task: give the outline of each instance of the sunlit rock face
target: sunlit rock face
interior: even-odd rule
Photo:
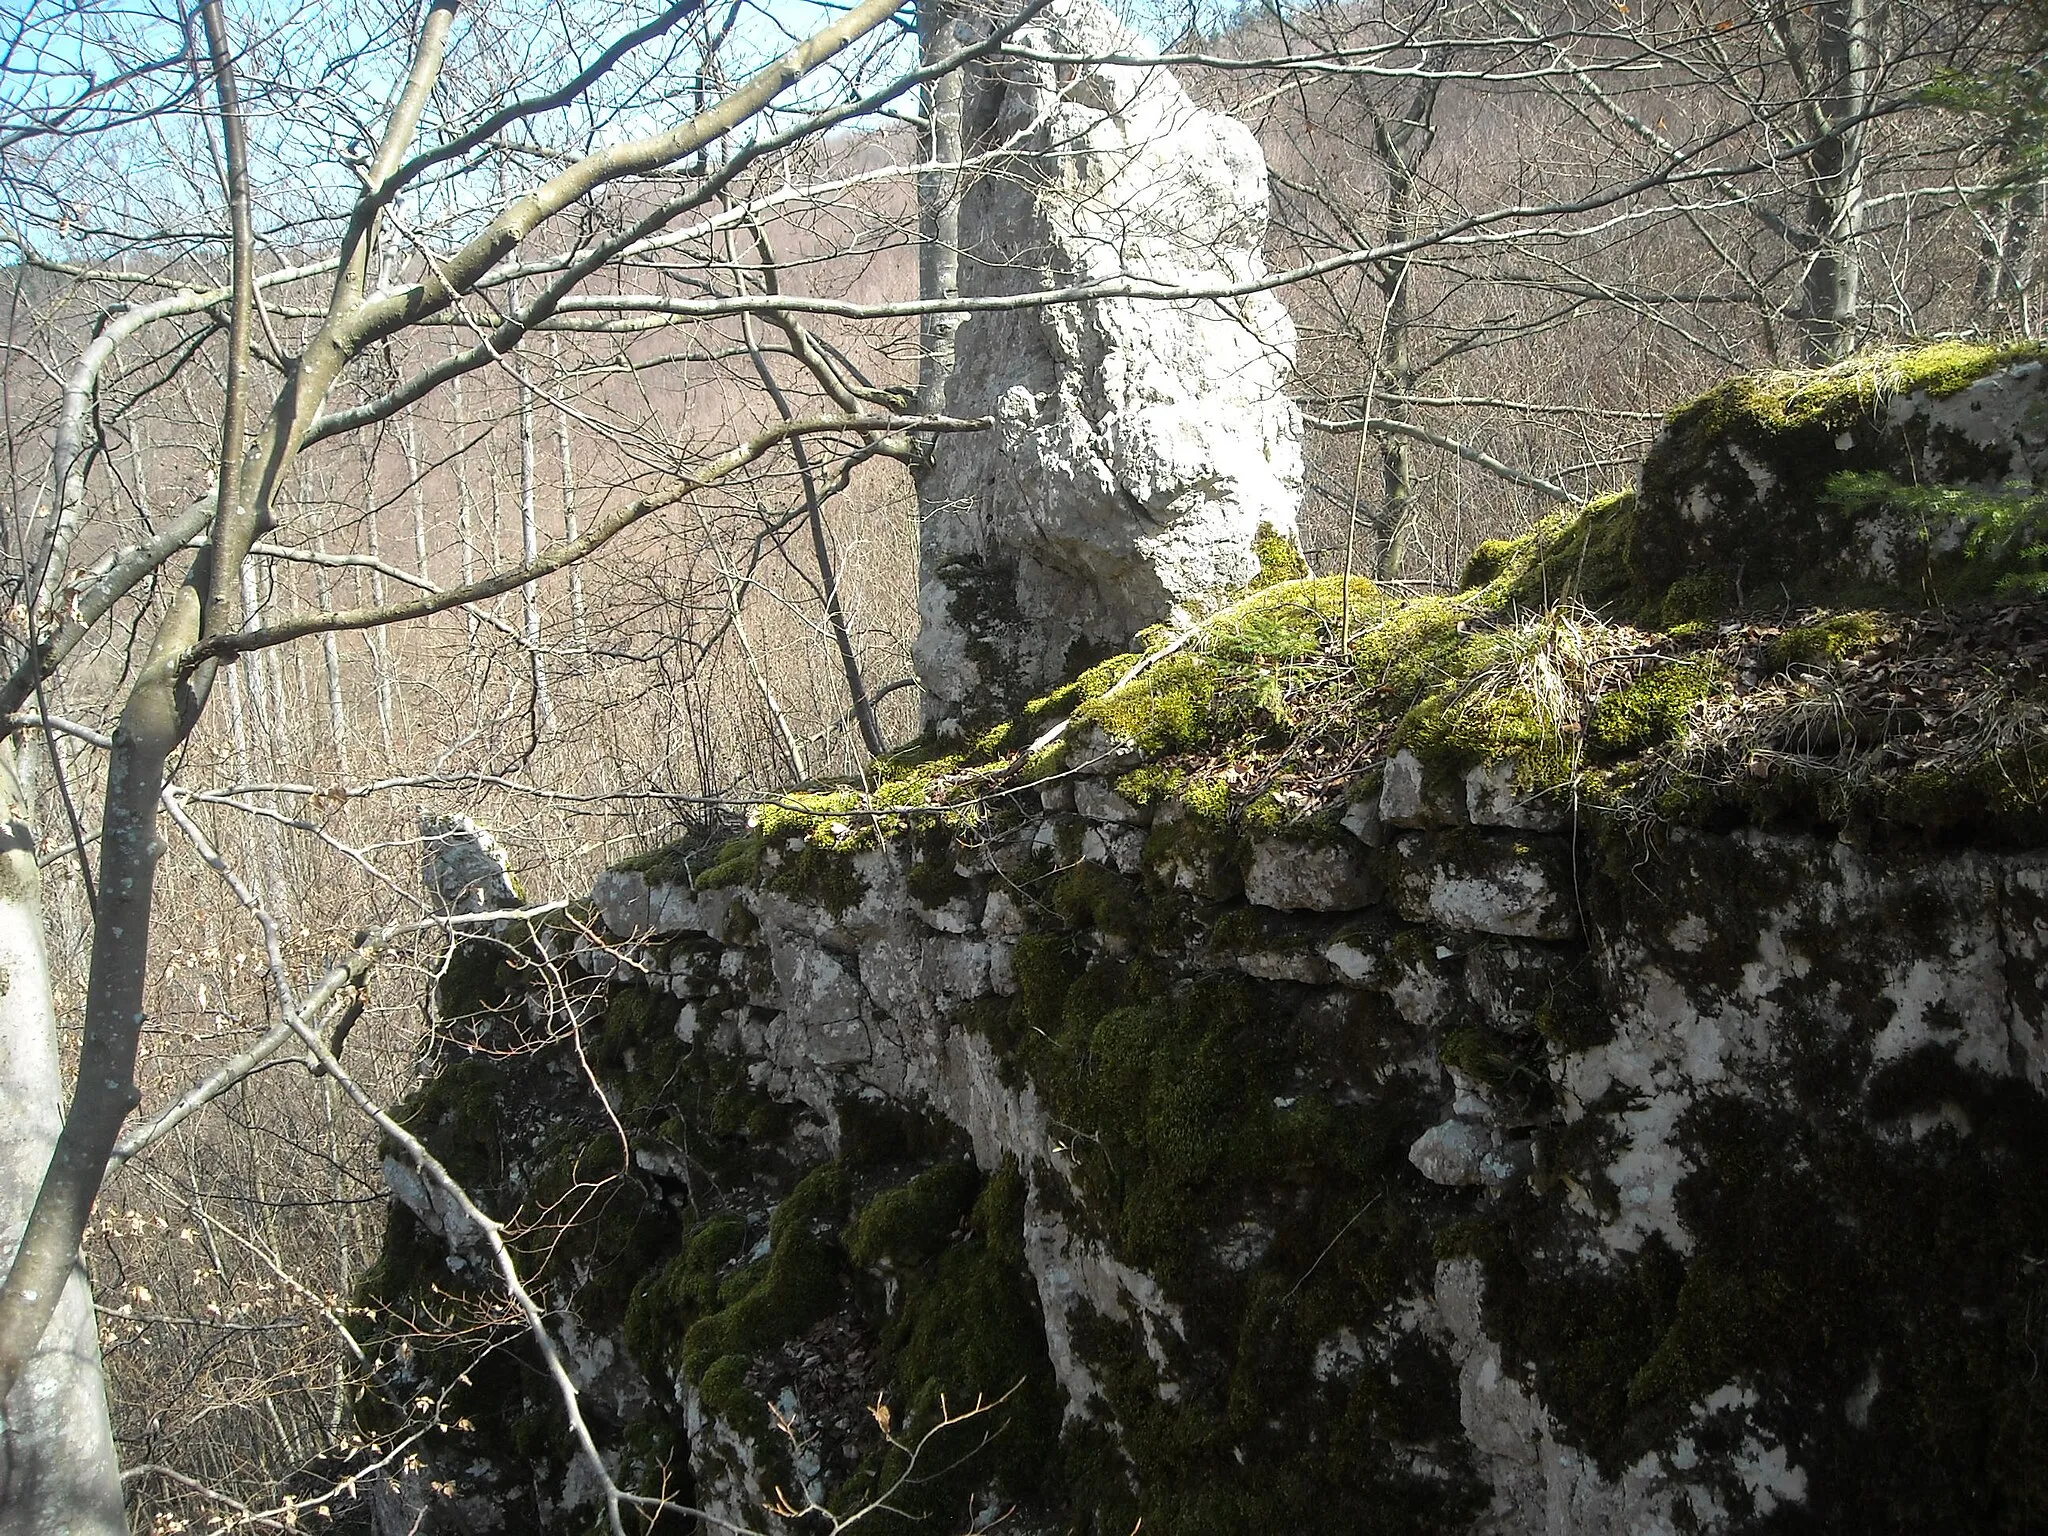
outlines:
[[[1390,838],[1371,817],[1278,838],[1189,823],[1186,806],[1137,806],[1108,777],[1080,776],[1065,810],[1000,802],[964,833],[946,824],[870,839],[842,820],[759,836],[711,887],[675,867],[603,876],[587,926],[539,931],[509,984],[458,963],[472,995],[443,990],[442,1011],[471,1022],[483,1051],[407,1111],[443,1139],[493,1127],[476,1192],[507,1215],[616,1154],[615,1114],[633,1146],[615,1213],[564,1229],[546,1304],[622,1481],[682,1497],[717,1521],[797,1536],[775,1500],[844,1502],[871,1484],[877,1400],[921,1433],[940,1402],[1007,1397],[964,1453],[903,1529],[948,1536],[954,1507],[1010,1512],[1004,1529],[1120,1536],[1142,1517],[1248,1512],[1216,1529],[1550,1536],[1887,1528],[1891,1512],[1938,1511],[1926,1529],[1989,1530],[2037,1489],[2035,1459],[1983,1460],[1980,1438],[2048,1403],[2028,1359],[2041,1282],[2026,1268],[2048,1199],[2048,851],[1858,846],[1804,831],[1668,829],[1655,848],[1453,819],[1465,778],[1428,763],[1385,779],[1388,808],[1444,807]],[[541,1377],[462,1409],[477,1425],[435,1452],[511,1531],[550,1531],[595,1513],[595,1483],[566,1450],[530,1467],[504,1458],[508,1422],[552,1411]],[[387,1165],[434,1295],[488,1269],[419,1179]],[[1178,877],[1203,840],[1238,879],[1194,901]],[[1305,1523],[1349,1487],[1401,1520]],[[1960,1415],[1957,1438],[1928,1437],[1935,1404]],[[1982,1463],[1983,1490],[1959,1494],[1943,1477]]]
[[[1133,57],[1150,51],[1093,0],[1061,0],[1017,36],[1017,52],[972,75],[966,90],[967,143],[980,171],[961,208],[963,293],[970,299],[1027,295],[1105,284],[1130,291],[1084,303],[978,312],[961,327],[947,407],[956,416],[994,418],[993,431],[942,438],[921,487],[921,632],[915,651],[928,724],[950,734],[1003,716],[1084,664],[1121,650],[1137,631],[1209,605],[1254,575],[1260,524],[1286,536],[1296,521],[1301,471],[1298,415],[1282,389],[1293,361],[1294,327],[1271,293],[1176,301],[1138,294],[1240,287],[1260,279],[1268,197],[1265,162],[1250,130],[1232,118],[1198,107],[1169,72],[1140,65],[1056,61],[1050,56]]]

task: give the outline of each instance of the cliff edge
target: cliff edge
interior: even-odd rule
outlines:
[[[1397,601],[1364,582],[1305,578],[1277,538],[1254,588],[1195,627],[1153,633],[972,742],[903,753],[869,785],[811,788],[606,876],[571,918],[464,941],[438,986],[436,1052],[404,1119],[516,1236],[618,1483],[705,1513],[703,1529],[826,1530],[825,1510],[877,1530],[1157,1533],[2032,1530],[2048,1517],[2048,670],[2048,507],[2035,482],[2048,440],[2039,349],[1944,346],[1811,375],[1739,380],[1673,415],[1636,488],[1477,551],[1461,593]],[[390,1363],[463,1423],[382,1500],[394,1528],[571,1530],[597,1517],[557,1405],[453,1217],[425,1199],[394,1206],[384,1262],[365,1287]]]

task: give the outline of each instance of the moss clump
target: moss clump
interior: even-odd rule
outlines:
[[[866,1523],[893,1536],[958,1531],[960,1511],[990,1495],[1057,1508],[1064,1503],[1057,1458],[1062,1400],[1045,1351],[1045,1331],[1022,1245],[1026,1188],[1022,1173],[1009,1161],[984,1186],[969,1164],[942,1165],[871,1205],[856,1222],[848,1241],[858,1249],[902,1226],[899,1243],[884,1243],[897,1301],[881,1332],[890,1370],[893,1443],[868,1458],[831,1500],[844,1513],[891,1489],[888,1508]],[[902,1220],[914,1206],[939,1225],[937,1242],[926,1228],[910,1229]],[[979,1407],[983,1410],[944,1430],[940,1423]],[[923,1443],[914,1476],[906,1449]]]
[[[833,1239],[844,1222],[847,1191],[845,1173],[837,1164],[829,1164],[807,1175],[777,1208],[770,1225],[769,1256],[719,1283],[719,1309],[693,1322],[681,1341],[681,1366],[691,1380],[700,1383],[716,1362],[736,1357],[743,1365],[768,1347],[799,1334],[832,1311],[840,1293],[841,1255]]]
[[[1136,937],[1141,922],[1137,894],[1130,882],[1098,864],[1079,862],[1061,876],[1050,892],[1051,907],[1061,920],[1079,928],[1127,940]]]
[[[1497,1089],[1506,1088],[1525,1067],[1516,1057],[1505,1040],[1494,1031],[1480,1025],[1451,1031],[1438,1051],[1442,1062],[1481,1086]]]
[[[1586,737],[1589,748],[1614,757],[1639,752],[1677,738],[1693,710],[1725,680],[1718,669],[1703,662],[1679,660],[1654,667],[1631,685],[1599,698],[1588,715]]]
[[[928,910],[939,911],[956,899],[970,895],[974,889],[972,881],[959,873],[954,865],[950,842],[942,849],[927,850],[926,856],[913,861],[906,875],[906,886],[913,898]]]
[[[1504,573],[1520,552],[1520,541],[1510,538],[1482,540],[1469,556],[1459,582],[1460,592],[1471,591],[1490,585]]]
[[[1735,604],[1735,593],[1724,573],[1710,571],[1681,578],[1669,584],[1655,608],[1655,618],[1666,628],[1701,623],[1729,610]]]
[[[1307,563],[1294,539],[1279,533],[1269,522],[1260,522],[1253,545],[1258,564],[1257,572],[1247,589],[1256,592],[1284,582],[1306,579],[1311,574]]]
[[[1386,612],[1378,621],[1363,629],[1352,642],[1350,659],[1357,669],[1359,686],[1373,696],[1377,706],[1396,720],[1435,687],[1462,677],[1468,669],[1461,658],[1472,625],[1489,617],[1485,603],[1469,598],[1424,597],[1407,601]]]
[[[766,882],[769,889],[818,904],[838,916],[859,905],[867,893],[867,884],[848,852],[825,848],[807,842],[782,855]]]
[[[757,833],[725,841],[708,865],[693,875],[692,889],[713,889],[753,883],[759,878],[766,839]]]
[[[718,862],[721,850],[731,841],[732,827],[713,821],[692,829],[680,838],[628,857],[613,867],[623,871],[641,873],[653,884],[694,884],[703,872]]]
[[[843,1240],[850,1259],[861,1267],[903,1267],[930,1260],[949,1246],[980,1190],[980,1177],[971,1162],[948,1160],[916,1176],[909,1183],[883,1193],[865,1205],[847,1229]]]
[[[1862,355],[1820,371],[1749,374],[1730,379],[1671,413],[1667,429],[1671,434],[1705,435],[1757,445],[1780,439],[1835,435],[1865,424],[1882,401],[1921,392],[1936,400],[1945,399],[1999,369],[2042,356],[2045,348],[2038,342],[1990,344],[1948,340],[1919,348]]]
[[[1685,1265],[1658,1234],[1614,1270],[1605,1272],[1576,1266],[1550,1267],[1529,1260],[1537,1245],[1510,1231],[1496,1231],[1485,1240],[1488,1323],[1511,1358],[1533,1362],[1538,1390],[1575,1444],[1593,1451],[1607,1477],[1617,1476],[1631,1448],[1631,1382],[1656,1354],[1677,1312],[1677,1296],[1685,1280]]]
[[[1075,722],[1094,725],[1149,756],[1159,756],[1226,739],[1262,718],[1274,722],[1276,669],[1322,655],[1342,627],[1348,610],[1355,624],[1363,627],[1388,612],[1388,600],[1368,580],[1333,578],[1286,581],[1261,589],[1224,609],[1204,624],[1197,644],[1186,644],[1077,708]],[[1117,683],[1131,672],[1135,658],[1119,658],[1107,683]]]
[[[1824,616],[1813,622],[1785,630],[1766,647],[1766,661],[1775,671],[1798,667],[1823,669],[1862,654],[1893,638],[1897,628],[1882,615],[1871,611],[1855,611]]]
[[[1638,605],[1627,555],[1633,532],[1636,500],[1634,491],[1621,491],[1592,499],[1579,508],[1550,514],[1518,539],[1483,542],[1468,563],[1460,589],[1480,595],[1486,606],[1546,609],[1569,598],[1598,609],[1632,611]]]
[[[1921,392],[1939,400],[2010,364],[2043,355],[2041,343],[1997,345],[1946,342],[1919,349],[1860,357],[1816,373],[1752,375],[1731,379],[1672,413],[1643,467],[1637,522],[1628,555],[1632,572],[1647,592],[1661,593],[1679,581],[1717,575],[1727,587],[1721,603],[1838,600],[1860,589],[1924,602],[1929,562],[1909,558],[1890,571],[1872,567],[1865,514],[1878,508],[1829,491],[1843,477],[1877,476],[1912,486],[1928,483],[1930,465],[1968,480],[2006,474],[2006,455],[1976,451],[1980,463],[1957,465],[1955,458],[1971,459],[1963,439],[1911,414],[1902,425],[1885,406],[1893,398]]]
[[[680,1253],[638,1283],[625,1307],[622,1332],[627,1348],[644,1364],[672,1371],[681,1363],[675,1353],[690,1324],[718,1307],[719,1276],[745,1250],[746,1224],[739,1216],[727,1213],[710,1217],[693,1230]]]
[[[1517,784],[1525,790],[1557,785],[1568,779],[1576,765],[1578,722],[1558,715],[1557,702],[1511,680],[1479,688],[1452,688],[1424,700],[1404,718],[1396,740],[1425,761],[1455,771],[1480,763],[1513,762],[1518,766]]]
[[[1885,516],[1918,534],[1919,547],[1900,575],[1911,578],[1923,576],[1935,595],[1949,601],[1988,596],[2017,601],[2048,597],[2048,496],[2027,485],[1988,491],[1966,486],[1910,484],[1881,471],[1839,473],[1826,482],[1825,503],[1853,519]]]

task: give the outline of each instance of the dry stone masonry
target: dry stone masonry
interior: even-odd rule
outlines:
[[[437,992],[437,1051],[406,1120],[515,1232],[616,1480],[705,1512],[702,1529],[815,1530],[776,1508],[891,1506],[877,1528],[916,1533],[1468,1533],[1473,1536],[1915,1530],[2021,1533],[2048,1519],[2048,762],[2040,422],[2034,351],[1952,347],[1803,381],[1753,380],[1719,447],[1678,412],[1641,486],[1478,552],[1463,592],[1401,601],[1329,578],[1267,585],[1182,635],[1084,672],[967,752],[933,740],[877,768],[877,789],[798,791],[728,837],[700,834],[600,878],[587,906],[539,928],[513,919],[457,948]],[[381,1495],[385,1530],[571,1530],[595,1520],[594,1486],[494,1291],[473,1244],[398,1158],[387,1255],[364,1289],[390,1379],[462,1419]],[[1775,532],[1726,543],[1727,465],[1767,462],[1768,425],[1860,441],[1951,419],[1979,399],[2014,445],[1941,486],[1851,461],[1798,500],[1749,475]],[[1813,566],[1795,603],[1737,603],[1761,562],[1918,504],[1880,568],[1852,550],[1828,590]]]
[[[963,202],[961,284],[966,298],[998,298],[1108,286],[1112,295],[1081,303],[976,312],[961,327],[947,405],[955,416],[994,418],[994,431],[943,438],[921,486],[921,634],[915,651],[928,724],[950,734],[1001,719],[1086,664],[1123,650],[1134,633],[1209,608],[1256,573],[1259,529],[1286,540],[1295,526],[1301,470],[1297,414],[1283,387],[1293,364],[1294,329],[1279,301],[1262,290],[1209,299],[1160,296],[1241,288],[1261,278],[1268,194],[1263,155],[1244,124],[1196,105],[1170,72],[1138,62],[1152,51],[1093,0],[1056,0],[1018,34],[1012,54],[969,74],[964,93],[969,152],[979,169]]]

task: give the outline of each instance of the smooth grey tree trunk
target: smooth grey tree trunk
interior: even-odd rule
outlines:
[[[71,1271],[55,1316],[0,1412],[0,1536],[125,1536],[127,1528],[105,1394],[95,1316],[82,1264]],[[56,1144],[63,1106],[32,820],[16,770],[13,745],[0,743],[0,1231],[10,1261]]]
[[[1801,310],[1807,362],[1820,366],[1835,361],[1853,350],[1861,317],[1862,242],[1867,210],[1866,143],[1870,128],[1863,115],[1869,110],[1875,65],[1874,18],[1869,0],[1825,0],[1814,8],[1818,33],[1816,54],[1823,79],[1807,109],[1818,142],[1809,155],[1808,226],[1816,243],[1804,276]]]
[[[964,189],[960,163],[963,146],[963,88],[960,71],[954,70],[927,83],[923,91],[921,149],[929,167],[918,177],[920,299],[951,300],[960,293],[960,205]],[[953,371],[956,335],[965,316],[955,312],[928,312],[922,319],[917,407],[932,415],[944,412],[946,384]],[[922,65],[938,64],[959,46],[952,27],[957,12],[942,0],[920,0],[916,13]]]

